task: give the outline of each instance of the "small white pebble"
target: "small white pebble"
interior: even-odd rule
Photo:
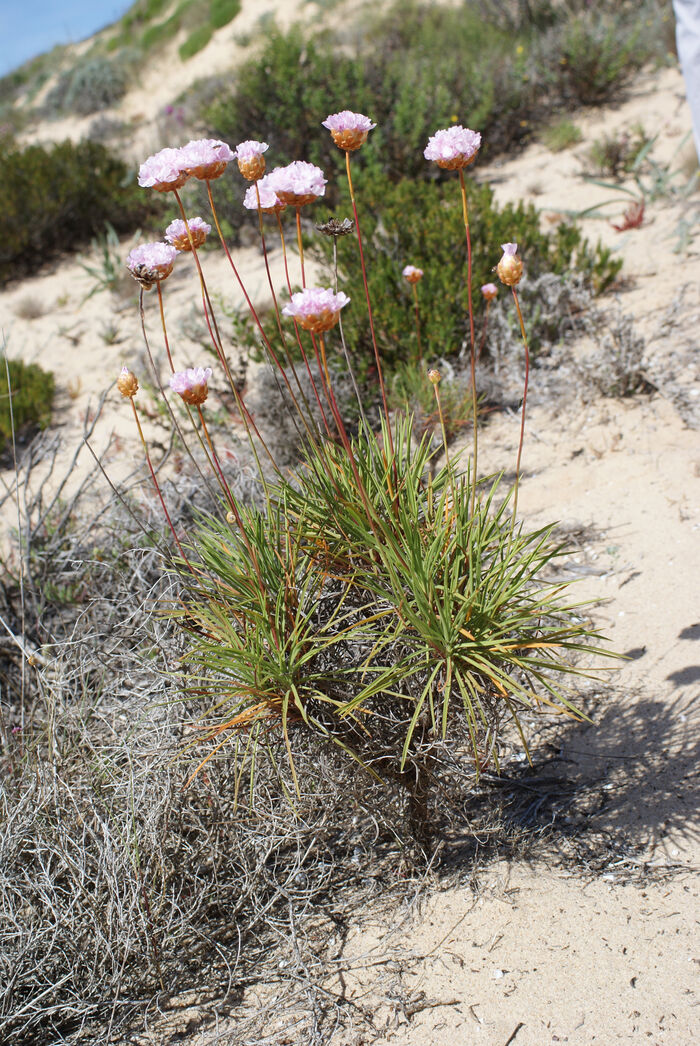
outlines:
[[[504,976],[504,971],[500,969],[497,969],[493,971],[493,976],[495,980],[502,979]]]

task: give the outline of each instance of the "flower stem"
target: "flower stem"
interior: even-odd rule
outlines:
[[[167,509],[152,463],[145,438],[138,415],[133,396],[130,400],[139,435],[143,446],[147,462],[154,485],[169,527],[175,542],[179,551],[191,573],[196,574],[189,560],[180,543],[170,516]]]
[[[514,285],[512,291],[520,325],[521,333],[525,348],[525,371],[524,388],[521,412],[521,421],[519,445],[516,463],[516,471],[514,489],[513,513],[511,524],[511,536],[512,534],[516,519],[521,458],[524,440],[524,434],[527,396],[529,379],[530,358],[528,342],[518,296]]]
[[[479,362],[485,346],[488,323],[488,316],[491,300],[487,299],[481,340],[479,350],[477,356],[477,362]]]
[[[365,414],[359,390],[356,381],[345,339],[342,323],[342,317],[339,313],[338,320],[338,325],[342,347],[349,374],[356,397],[361,418],[366,428],[370,428]],[[338,292],[338,272],[337,249],[337,237],[333,236],[333,243],[334,275],[334,290],[337,295]]]
[[[156,284],[158,297],[161,321],[164,337],[164,341],[167,355],[171,370],[174,374],[174,367],[171,355],[165,320],[163,298],[160,283],[158,280]]]
[[[440,422],[447,469],[450,480],[450,487],[452,491],[453,502],[453,506],[456,506],[456,496],[454,484],[454,475],[449,455],[446,429],[437,382],[433,386],[437,405]],[[446,501],[445,506],[445,522],[447,522],[449,515],[448,506]]]
[[[420,329],[418,292],[417,289],[417,283],[413,283],[412,287],[414,299],[414,304],[415,322],[417,339],[418,355],[418,360],[419,364],[422,362],[423,358]]]
[[[470,359],[473,421],[473,467],[471,499],[471,515],[473,516],[475,509],[477,474],[478,437],[477,404],[475,367],[475,336],[472,297],[472,252],[468,212],[466,188],[463,169],[459,168],[459,173],[462,202],[463,216],[467,245],[467,280],[468,308],[470,327]]]
[[[298,205],[296,208],[296,222],[297,240],[300,259],[301,270],[302,288],[306,288],[306,283],[304,261],[304,255],[302,234],[301,225],[301,209]]]
[[[380,386],[392,458],[394,454],[393,442],[384,382],[374,329],[373,317],[365,266],[362,240],[350,167],[350,151],[346,149],[346,169],[353,213],[357,235],[363,281],[367,305],[371,337]]]

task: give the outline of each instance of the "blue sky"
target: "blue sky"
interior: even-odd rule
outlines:
[[[52,48],[56,44],[76,42],[90,35],[119,18],[131,5],[130,0],[0,0],[0,75],[4,75],[30,58]]]

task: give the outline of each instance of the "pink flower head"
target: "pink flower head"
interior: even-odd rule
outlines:
[[[267,143],[251,140],[240,143],[237,147],[234,154],[238,162],[239,169],[244,178],[251,181],[255,181],[262,177],[265,171],[265,159],[263,154],[269,147]]]
[[[425,158],[435,162],[442,168],[453,170],[464,168],[474,160],[481,144],[481,134],[459,125],[450,128],[437,131],[429,140],[428,144],[424,151]]]
[[[402,275],[409,283],[414,284],[418,283],[424,275],[423,270],[412,265],[406,265],[402,271]]]
[[[190,252],[193,244],[196,249],[202,246],[211,230],[211,226],[200,217],[189,218],[186,224],[182,219],[177,219],[170,223],[165,232],[165,239],[180,252]]]
[[[481,292],[483,296],[486,301],[490,301],[496,297],[498,292],[497,287],[494,283],[489,283],[482,285]]]
[[[138,176],[138,184],[142,187],[148,187],[163,192],[180,188],[187,181],[189,174],[182,169],[182,150],[173,148],[164,148],[157,153],[147,158],[140,166]]]
[[[507,243],[501,245],[503,251],[503,255],[497,266],[498,275],[501,281],[507,286],[514,287],[521,279],[523,268],[522,260],[517,255],[517,243]]]
[[[210,139],[192,140],[179,150],[181,159],[181,167],[188,175],[192,175],[199,180],[212,180],[219,177],[224,171],[228,163],[234,159],[234,154],[226,143],[220,140]]]
[[[294,161],[286,166],[275,168],[268,176],[268,187],[274,190],[281,201],[292,206],[299,207],[312,202],[324,195],[327,182],[320,168],[310,163],[303,161]]]
[[[341,309],[349,303],[350,299],[343,292],[335,293],[330,289],[325,289],[314,287],[309,287],[292,295],[291,301],[283,309],[283,315],[294,317],[302,328],[317,333],[322,333],[330,329],[337,323]]]
[[[279,213],[286,209],[286,204],[281,201],[274,190],[267,183],[267,175],[257,182],[257,193],[255,185],[250,186],[247,190],[244,197],[244,206],[248,209],[257,210],[258,206],[258,192],[260,200],[260,207],[263,212],[268,214]]]
[[[132,275],[144,289],[149,290],[157,283],[167,278],[172,271],[178,252],[174,246],[161,242],[139,245],[129,253],[126,264]]]
[[[208,382],[212,374],[212,368],[206,368],[198,367],[196,368],[189,368],[185,371],[173,373],[170,379],[170,386],[173,391],[180,395],[184,402],[193,406],[200,406],[208,397]]]
[[[361,147],[367,139],[368,133],[377,126],[367,116],[347,110],[330,115],[321,124],[330,130],[334,143],[340,148],[346,151],[356,150]]]

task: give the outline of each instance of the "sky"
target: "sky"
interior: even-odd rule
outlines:
[[[131,5],[130,0],[0,0],[0,76],[8,73],[26,60],[52,48],[56,44],[76,42],[90,35],[119,18]]]

